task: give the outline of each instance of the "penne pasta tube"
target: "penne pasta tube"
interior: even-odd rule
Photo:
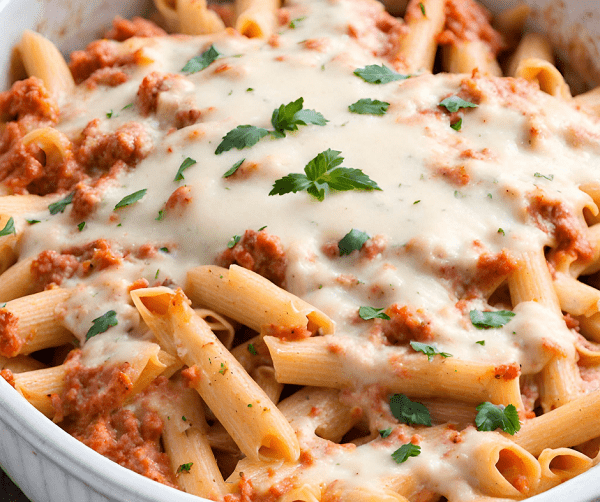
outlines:
[[[507,72],[507,76],[517,76],[517,70],[522,61],[531,58],[536,58],[540,60],[546,61],[552,64],[554,61],[553,51],[547,37],[538,33],[527,33],[522,38],[516,50],[510,60]]]
[[[231,351],[232,355],[239,361],[248,373],[250,373],[256,368],[260,366],[272,366],[272,360],[261,335],[257,335],[257,336],[235,347]]]
[[[541,476],[540,491],[544,491],[578,475],[588,470],[593,464],[593,460],[580,452],[569,448],[548,449],[543,450],[538,458],[541,468]]]
[[[269,398],[273,403],[277,404],[284,386],[276,380],[274,368],[270,366],[259,366],[250,373],[250,375],[255,381],[264,391]]]
[[[32,292],[34,279],[33,275],[31,271],[31,266],[35,258],[31,257],[17,262],[0,275],[0,302],[7,302],[28,295]]]
[[[297,438],[290,426],[274,404],[231,354],[223,346],[202,319],[194,313],[182,291],[174,292],[166,287],[133,290],[131,296],[142,317],[165,349],[172,353],[177,353],[181,360],[190,367],[190,382],[226,429],[244,454],[255,459],[279,458],[289,460],[297,460],[300,452]]]
[[[571,93],[568,85],[565,81],[562,75],[553,64],[545,60],[537,58],[528,58],[521,60],[515,71],[515,76],[538,84],[541,90],[553,96],[565,99],[571,99]]]
[[[553,280],[550,274],[543,250],[526,253],[522,255],[519,261],[519,266],[514,272],[509,275],[508,282],[513,306],[524,301],[534,301],[552,308],[556,310],[560,310],[560,304],[553,285]]]
[[[587,112],[593,115],[600,115],[600,87],[597,87],[589,91],[578,95],[574,97],[574,101],[577,105],[581,107]]]
[[[574,316],[583,316],[588,317],[598,312],[600,303],[600,291],[577,280],[569,275],[557,272],[554,282],[554,287],[562,310]]]
[[[420,2],[410,0],[405,18],[408,33],[404,35],[400,41],[399,47],[395,56],[400,65],[405,72],[410,74],[422,71],[432,72],[437,46],[437,36],[443,31],[445,20],[445,0],[424,0]]]
[[[0,326],[0,354],[9,357],[13,357],[20,354],[26,355],[39,350],[50,347],[56,347],[71,342],[73,338],[72,334],[60,324],[56,316],[56,308],[68,299],[73,293],[69,290],[57,288],[9,301],[0,311],[2,322]]]
[[[379,366],[373,370],[377,375],[377,383],[384,386],[391,392],[401,392],[412,397],[429,398],[436,397],[451,398],[473,403],[488,401],[498,404],[513,404],[519,409],[523,409],[519,386],[518,372],[505,372],[499,377],[495,367],[486,364],[438,357],[429,362],[426,356],[412,355],[396,355],[385,370]],[[352,372],[344,366],[348,363],[348,353],[341,355],[339,350],[334,350],[340,340],[327,336],[309,338],[299,342],[285,342],[273,337],[264,337],[273,359],[277,380],[283,383],[340,388],[353,387]]]
[[[202,404],[199,396],[193,389],[179,388],[174,393],[174,397],[160,413],[164,423],[162,438],[165,450],[169,457],[173,471],[177,477],[177,482],[185,492],[212,500],[221,500],[227,490],[207,437],[208,427],[202,409]],[[185,421],[181,417],[185,417]]]
[[[211,426],[207,433],[207,437],[211,447],[224,452],[235,454],[239,454],[239,449],[227,431],[221,424],[218,422]]]
[[[155,6],[163,20],[164,26],[169,32],[176,32],[179,27],[179,18],[176,7],[176,0],[152,0]]]
[[[28,75],[38,77],[43,81],[45,86],[52,94],[65,93],[69,93],[74,90],[75,84],[71,73],[64,59],[61,54],[53,43],[41,35],[27,29],[23,34],[18,48],[23,62]]]
[[[13,373],[21,373],[41,369],[47,366],[32,357],[22,356],[18,356],[10,358],[4,356],[0,356],[0,370],[6,369],[11,371]]]
[[[23,137],[22,142],[24,146],[28,146],[33,143],[40,147],[44,152],[46,160],[46,165],[60,165],[65,161],[72,157],[71,144],[70,140],[62,133],[55,129],[50,127],[47,127],[33,130]]]
[[[576,317],[579,324],[581,334],[585,336],[586,338],[595,342],[600,342],[600,313],[595,313],[588,317],[586,316],[580,316]]]
[[[577,397],[581,391],[581,379],[574,355],[565,357],[559,356],[553,357],[543,369],[540,375],[540,400],[543,410],[547,412],[558,407],[563,405]]]
[[[192,35],[199,35],[213,33],[221,31],[225,29],[225,25],[217,13],[207,8],[206,0],[176,0],[176,8],[178,23],[178,31],[185,34]]]
[[[1,274],[16,262],[18,257],[16,250],[19,236],[15,228],[15,233],[13,234],[0,237],[0,274]],[[12,216],[6,215],[0,215],[0,231],[10,224]],[[14,217],[12,222],[14,226]]]
[[[600,392],[598,390],[579,397],[560,407],[536,417],[523,422],[520,431],[510,438],[516,443],[534,455],[538,455],[546,448],[570,447],[600,436],[600,423],[597,419],[600,409]],[[565,428],[565,423],[571,424]]]
[[[282,502],[320,502],[322,494],[321,496],[322,489],[316,484],[302,484],[301,486],[294,488],[288,492],[283,495],[280,500]]]
[[[334,323],[324,314],[303,300],[280,288],[258,274],[233,264],[229,269],[213,266],[201,266],[188,271],[185,292],[194,303],[208,307],[241,323],[256,331],[261,331],[261,327],[273,325],[292,328],[297,327],[307,328],[311,331],[319,331],[326,335],[334,332]]]
[[[340,500],[352,502],[408,502],[407,498],[391,490],[383,488],[377,490],[372,488],[363,487],[349,486],[345,483],[339,482],[335,482],[326,488],[324,495],[325,500]]]
[[[193,309],[197,314],[206,321],[210,328],[216,335],[226,348],[230,350],[232,346],[235,335],[235,330],[232,324],[222,316],[213,311],[206,309]]]
[[[477,69],[481,74],[485,75],[502,76],[502,71],[497,61],[495,56],[484,41],[476,39],[474,40],[462,41],[456,44],[447,45],[443,47],[443,65],[445,70],[452,73],[466,73],[470,74],[473,70]]]
[[[5,215],[11,215],[15,217],[21,215],[37,213],[48,210],[48,206],[62,197],[62,196],[54,194],[43,196],[28,194],[26,195],[8,195],[0,197],[0,214]]]
[[[514,47],[517,43],[523,30],[528,17],[531,11],[531,7],[526,3],[522,2],[515,6],[504,10],[494,17],[493,25],[498,31],[502,33],[506,42],[510,47]]]
[[[64,391],[67,368],[66,364],[54,367],[30,371],[14,375],[15,389],[22,394],[24,398],[38,410],[49,418],[54,417],[55,411],[51,399],[52,394],[56,394],[60,395]]]

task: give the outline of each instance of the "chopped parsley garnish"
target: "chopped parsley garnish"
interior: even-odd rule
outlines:
[[[110,111],[106,113],[106,117],[110,119],[111,118],[112,118],[114,113],[112,109],[110,110],[108,110]]]
[[[359,316],[364,320],[369,320],[378,318],[385,320],[390,320],[389,316],[383,312],[384,308],[375,308],[367,306],[361,306],[359,309]]]
[[[364,190],[381,190],[378,185],[360,170],[342,167],[338,167],[344,160],[339,151],[329,149],[320,153],[304,167],[305,174],[293,173],[276,180],[269,195],[282,195],[305,190],[320,201],[324,200],[326,190],[344,191],[357,189]]]
[[[282,138],[286,136],[286,131],[296,131],[299,125],[306,125],[310,124],[324,126],[328,121],[324,118],[322,114],[313,110],[307,110],[303,109],[303,98],[301,97],[295,101],[291,102],[286,105],[282,105],[273,111],[271,122],[274,128],[271,134],[277,138]]]
[[[253,407],[252,403],[250,403],[246,406],[250,408]]]
[[[350,112],[360,114],[384,115],[391,103],[377,100],[373,100],[369,98],[365,98],[359,100],[348,107]]]
[[[478,340],[480,341],[476,341],[475,343],[481,345],[481,346],[485,346],[485,340]]]
[[[533,174],[535,175],[533,176],[538,177],[544,178],[550,181],[553,181],[554,177],[554,174],[544,175],[538,172],[537,172]]]
[[[26,220],[30,225],[34,225],[35,224],[40,223],[40,220],[33,220],[35,219],[29,220],[30,219]]]
[[[224,375],[227,369],[227,366],[223,363],[221,363],[219,373],[223,375]]]
[[[410,457],[414,457],[418,456],[421,452],[420,446],[408,443],[403,445],[398,449],[391,454],[391,455],[395,462],[399,464],[404,462]]]
[[[133,107],[134,105],[134,103],[130,103],[126,105],[121,109],[122,111]]]
[[[305,16],[301,16],[303,17],[296,18],[290,21],[289,26],[291,29],[295,29],[296,28],[296,24],[306,19],[306,17]]]
[[[16,234],[16,232],[14,224],[14,218],[11,216],[2,230],[0,230],[0,237],[5,236],[7,236],[11,234]]]
[[[392,430],[392,428],[386,428],[388,429],[380,430],[379,429],[379,433],[381,437],[385,439],[386,438],[391,434]]]
[[[417,200],[413,202],[413,205],[415,205],[421,202],[421,200]]]
[[[476,409],[478,412],[475,419],[475,423],[479,431],[493,431],[499,428],[508,434],[513,435],[521,429],[518,412],[515,406],[511,404],[506,406],[500,405],[495,405],[489,402],[485,402],[478,405]]]
[[[143,198],[147,191],[147,189],[142,189],[124,197],[124,198],[115,205],[114,210],[131,205]]]
[[[256,355],[258,354],[256,350],[256,349],[252,343],[251,343],[249,344],[248,345],[248,350],[251,355]]]
[[[58,213],[63,213],[67,206],[72,203],[74,195],[74,191],[67,196],[63,199],[54,203],[49,205],[48,207],[50,214],[54,215]]]
[[[384,84],[408,78],[407,75],[400,74],[394,71],[382,64],[381,66],[375,65],[368,65],[363,68],[359,68],[354,71],[354,74],[358,76],[368,83],[379,84]]]
[[[174,181],[180,181],[184,179],[183,172],[188,168],[193,165],[197,163],[197,161],[189,157],[187,157],[181,164],[174,179]]]
[[[353,229],[344,236],[338,243],[339,255],[342,256],[351,254],[355,250],[360,250],[362,247],[368,240],[370,238],[368,234],[353,228]]]
[[[438,106],[445,107],[448,111],[452,113],[456,112],[462,108],[475,108],[479,106],[473,102],[466,101],[459,97],[455,95],[456,96],[451,96],[441,101]]]
[[[193,462],[188,462],[190,463],[185,463],[180,465],[177,470],[176,472],[177,474],[182,473],[189,473],[193,464]]]
[[[214,45],[211,45],[210,48],[205,51],[200,55],[193,58],[188,61],[181,71],[186,73],[191,74],[198,72],[205,69],[218,58],[221,54],[215,49]]]
[[[182,421],[187,421],[187,418],[184,416],[180,417],[182,418]]]
[[[424,343],[411,341],[410,344],[415,351],[424,353],[428,357],[428,361],[431,361],[435,355],[440,355],[445,358],[452,357],[452,354],[441,352],[435,347]]]
[[[79,231],[81,232],[84,228],[86,224],[85,220],[84,222],[79,223],[77,226]]]
[[[157,269],[156,274],[155,272],[155,277],[153,278],[157,279],[159,275],[160,271],[160,269]]]
[[[164,219],[165,214],[164,210],[160,210],[158,211],[158,215],[155,219],[156,221],[160,221]]]
[[[459,118],[457,121],[450,125],[451,128],[456,131],[460,131],[462,126],[462,118]]]
[[[102,333],[106,332],[109,328],[118,324],[115,310],[110,310],[101,316],[93,320],[91,328],[88,331],[86,335],[86,341],[95,336]]]
[[[432,425],[430,415],[428,409],[423,404],[412,401],[404,394],[395,394],[390,397],[390,409],[394,417],[401,422],[409,425],[416,424],[430,426]]]
[[[239,150],[253,146],[262,138],[269,134],[268,130],[266,129],[250,125],[241,125],[230,131],[223,137],[221,142],[216,149],[215,154],[220,154],[233,148],[237,148]]]
[[[497,232],[498,233],[504,236],[505,236],[505,231],[501,228],[499,228]]]
[[[234,174],[243,163],[245,160],[245,158],[242,159],[234,164],[231,168],[224,173],[223,177],[226,178]]]
[[[419,2],[419,6],[423,16],[426,16],[426,12],[425,5],[421,2]]]
[[[169,249],[166,247],[162,247],[161,246],[160,251],[165,253],[169,253]]]
[[[471,310],[469,314],[472,323],[476,328],[481,329],[498,328],[503,326],[509,322],[515,315],[515,312],[503,310],[497,311],[487,312],[475,310]]]
[[[230,250],[232,248],[240,241],[241,237],[240,235],[234,235],[229,241],[227,245],[227,246]]]

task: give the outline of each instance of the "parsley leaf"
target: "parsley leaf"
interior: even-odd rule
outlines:
[[[157,221],[162,221],[164,218],[165,214],[164,210],[159,210],[158,212],[158,216],[154,219]]]
[[[84,228],[86,224],[85,220],[84,222],[79,223],[77,226],[79,231],[81,232]]]
[[[370,237],[367,233],[357,230],[353,228],[338,242],[338,247],[340,256],[349,255],[355,250],[360,250]]]
[[[31,225],[33,225],[42,222],[39,220],[33,220],[35,219],[29,220],[29,219],[25,221]]]
[[[515,316],[515,312],[503,310],[490,312],[471,310],[469,314],[472,324],[479,329],[485,329],[502,327],[506,324]]]
[[[450,125],[451,128],[456,131],[460,131],[462,126],[462,118],[459,118],[456,122]]]
[[[448,111],[452,113],[456,112],[462,108],[475,108],[479,106],[473,102],[466,101],[459,97],[455,95],[456,96],[451,96],[441,101],[438,106],[445,107]]]
[[[303,109],[303,98],[301,97],[295,101],[291,102],[286,105],[283,104],[278,108],[273,111],[271,122],[274,128],[272,135],[278,138],[282,138],[286,136],[286,131],[296,131],[299,125],[304,125],[311,124],[323,126],[328,122],[320,113],[313,110],[307,110]]]
[[[382,64],[381,66],[375,65],[368,65],[363,68],[359,68],[354,71],[354,74],[358,76],[368,83],[379,84],[384,84],[408,78],[407,75],[400,74],[394,71]]]
[[[250,343],[247,347],[251,355],[257,355],[258,353],[255,347],[254,348],[254,344]]]
[[[74,196],[74,192],[73,192],[67,196],[63,199],[54,203],[49,205],[48,207],[50,214],[54,215],[58,213],[63,213],[67,205],[71,204]]]
[[[216,149],[215,154],[220,154],[233,148],[237,148],[239,150],[255,145],[260,139],[269,134],[269,132],[265,129],[250,125],[241,125],[230,131],[223,137],[221,142]]]
[[[339,156],[340,152],[329,149],[320,153],[304,167],[305,174],[293,173],[276,180],[269,195],[283,195],[291,192],[294,193],[305,190],[320,201],[324,200],[326,190],[331,189],[341,191],[357,189],[368,190],[381,190],[378,185],[360,170],[342,167],[338,167],[343,161],[343,157]]]
[[[390,397],[390,409],[394,417],[398,420],[409,425],[416,424],[430,426],[432,425],[430,415],[428,409],[423,404],[412,401],[405,395],[401,394],[395,394]]]
[[[408,443],[403,445],[398,449],[391,454],[391,455],[395,462],[399,464],[404,462],[410,457],[415,457],[419,455],[421,451],[420,446]]]
[[[185,472],[189,473],[193,464],[193,462],[188,462],[190,463],[185,463],[180,465],[177,470],[176,472],[177,474]]]
[[[475,343],[481,345],[481,346],[485,346],[485,340],[478,340],[480,341],[476,341]]]
[[[514,405],[510,404],[505,407],[502,405],[495,405],[489,402],[484,402],[475,407],[478,412],[475,419],[475,423],[479,431],[492,431],[498,428],[509,434],[513,435],[520,430],[521,425],[519,419],[518,413]]]
[[[421,2],[419,2],[419,6],[423,16],[426,16],[426,12],[425,5]]]
[[[86,341],[87,341],[94,336],[106,332],[109,328],[118,324],[116,313],[113,309],[100,316],[92,321],[92,327],[88,331],[86,335]]]
[[[211,47],[205,51],[200,55],[193,58],[188,61],[181,71],[186,73],[191,74],[198,72],[206,68],[218,58],[222,54],[218,52],[212,44]]]
[[[306,19],[306,17],[305,16],[301,16],[303,17],[296,18],[290,21],[289,26],[291,29],[295,29],[296,27],[296,23],[300,22]]]
[[[230,250],[232,248],[240,241],[241,237],[240,235],[234,235],[230,240],[227,245],[227,246]]]
[[[188,168],[193,165],[197,163],[197,161],[189,157],[187,157],[181,164],[176,175],[174,179],[174,181],[180,181],[184,179],[183,172]]]
[[[384,115],[389,107],[390,103],[382,101],[377,100],[373,100],[369,98],[365,98],[359,100],[348,107],[350,112],[360,114]]]
[[[359,316],[364,320],[369,320],[379,318],[379,319],[390,320],[389,316],[383,312],[384,308],[375,308],[367,306],[361,306],[359,309]]]
[[[381,437],[385,439],[386,438],[391,434],[392,430],[391,426],[390,428],[385,429],[383,430],[379,430],[379,433]]]
[[[0,230],[0,237],[5,236],[7,236],[11,234],[15,234],[16,236],[16,232],[14,224],[14,218],[11,216],[2,230]]]
[[[223,177],[226,178],[234,174],[243,163],[245,160],[245,158],[242,159],[234,164],[231,168],[224,173]]]
[[[436,348],[434,346],[419,342],[415,342],[411,341],[410,344],[413,349],[418,352],[423,352],[428,357],[428,361],[431,361],[435,355],[440,355],[445,358],[453,356],[449,353],[441,352]]]
[[[147,189],[142,189],[124,197],[124,198],[115,205],[114,210],[120,209],[120,208],[128,206],[138,201],[143,198],[147,191]]]
[[[535,175],[533,176],[538,177],[544,178],[550,181],[553,181],[554,177],[554,174],[544,175],[538,172],[537,172],[533,174]]]

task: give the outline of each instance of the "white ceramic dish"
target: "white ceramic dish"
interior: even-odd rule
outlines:
[[[33,502],[160,502],[197,502],[203,500],[149,480],[110,461],[85,446],[60,429],[25,401],[16,391],[0,378],[0,464]],[[116,14],[127,17],[146,11],[150,3],[143,0],[125,2],[118,0],[0,0],[0,89],[8,87],[10,82],[9,71],[12,49],[24,29],[35,29],[52,39],[64,53],[83,47],[105,29]],[[593,80],[600,81],[600,3],[595,0],[527,0],[534,9],[532,24],[548,33],[552,41],[560,47],[559,56],[563,61],[578,61],[574,66],[586,76],[588,86]],[[573,502],[600,501],[600,469],[596,468],[552,490],[528,500],[532,502],[548,502],[562,500]],[[518,0],[481,0],[493,10],[499,10],[516,4]]]

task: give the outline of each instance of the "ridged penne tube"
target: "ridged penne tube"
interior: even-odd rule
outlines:
[[[437,47],[437,37],[444,28],[445,18],[445,0],[424,0],[420,2],[410,0],[407,10],[406,25],[409,31],[402,38],[397,52],[395,56],[403,70],[408,73],[415,73],[419,71],[432,71]]]
[[[302,484],[301,486],[294,488],[280,497],[280,502],[320,502],[322,489],[316,484]]]
[[[250,4],[249,7],[242,11],[236,19],[235,28],[239,33],[249,38],[257,38],[268,39],[273,33],[277,24],[276,10],[279,6],[279,0],[269,0],[266,2],[259,1],[249,2],[243,2]]]
[[[71,73],[66,62],[56,47],[52,42],[41,35],[25,29],[18,47],[24,65],[28,75],[38,77],[43,81],[45,86],[51,93],[55,94],[63,92],[68,93],[72,92],[75,88],[75,84]]]
[[[294,461],[298,459],[300,453],[298,441],[292,429],[281,413],[264,392],[220,342],[205,323],[191,308],[183,292],[162,287],[133,290],[131,294],[134,302],[146,324],[150,327],[161,344],[167,351],[177,354],[183,362],[190,367],[191,383],[230,434],[243,453],[252,458],[263,459],[279,458]]]
[[[513,47],[517,44],[523,30],[528,17],[531,11],[531,7],[526,3],[522,2],[514,7],[510,8],[504,10],[494,17],[493,24],[496,30],[502,33],[507,44]]]
[[[1,274],[16,262],[18,257],[16,250],[17,242],[18,244],[19,233],[15,233],[0,237],[0,274]],[[12,216],[8,215],[0,215],[0,230],[4,229],[9,222]],[[16,225],[15,226],[15,232],[17,232]],[[14,224],[14,217],[13,220],[13,225]]]
[[[207,8],[206,0],[177,0],[176,3],[177,14],[179,23],[179,32],[191,35],[199,35],[213,33],[221,31],[225,29],[225,25],[217,13]]]
[[[53,128],[49,127],[36,129],[26,134],[22,140],[23,145],[27,146],[33,143],[40,147],[44,152],[46,159],[46,164],[58,165],[62,163],[73,155],[71,149],[71,142],[64,134]]]
[[[566,99],[570,99],[571,95],[569,87],[565,81],[563,76],[553,64],[542,59],[536,58],[529,58],[521,61],[515,71],[515,76],[531,82],[537,82],[541,90],[555,97]]]
[[[324,496],[327,500],[336,500],[352,502],[409,502],[408,499],[399,494],[385,488],[378,489],[363,487],[359,487],[340,482],[334,482],[325,489]]]
[[[193,309],[201,318],[203,318],[210,328],[216,335],[224,346],[229,350],[231,349],[235,335],[235,330],[232,324],[222,316],[211,310],[205,309]]]
[[[574,354],[566,357],[560,356],[553,357],[544,367],[541,372],[539,381],[540,389],[540,403],[545,413],[549,411],[563,405],[577,397],[581,391],[581,378]]]
[[[239,361],[248,373],[251,373],[257,367],[266,365],[268,366],[272,366],[272,360],[261,335],[257,335],[257,336],[235,347],[231,351],[232,355]]]
[[[310,418],[314,427],[313,431],[320,437],[338,443],[342,438],[357,422],[358,417],[352,415],[352,408],[340,402],[338,390],[320,387],[305,387],[280,403],[278,407],[293,427],[297,425],[298,420],[303,423],[303,419]]]
[[[489,495],[497,497],[522,498],[529,494],[533,494],[540,481],[541,471],[540,465],[536,458],[523,448],[504,438],[499,434],[493,433],[494,439],[484,442],[476,446],[471,456],[472,477],[477,480],[480,490]]]
[[[536,58],[540,60],[546,61],[552,64],[554,61],[553,51],[547,36],[537,33],[527,33],[522,38],[516,50],[510,60],[506,75],[514,77],[517,76],[517,70],[522,61],[531,58]]]
[[[280,327],[308,327],[326,334],[333,333],[334,323],[323,313],[303,300],[280,288],[261,276],[236,265],[232,265],[229,270],[214,266],[201,266],[188,271],[185,292],[194,303],[210,308],[239,322],[258,332],[265,326],[274,325]]]
[[[596,313],[588,317],[584,316],[580,316],[576,318],[579,323],[580,331],[586,338],[595,342],[600,342],[600,313]]]
[[[592,367],[600,365],[600,347],[591,345],[593,344],[583,342],[579,340],[574,344],[578,354],[577,364],[581,366]]]
[[[162,17],[164,22],[165,28],[170,32],[174,32],[178,31],[179,27],[179,18],[176,7],[176,0],[152,0],[155,6]]]
[[[476,39],[457,42],[459,43],[444,46],[442,51],[443,57],[443,66],[445,70],[451,73],[471,73],[477,68],[482,75],[502,76],[502,71],[496,59],[495,55],[484,41]]]
[[[41,362],[31,357],[20,355],[22,356],[18,356],[10,358],[4,356],[0,356],[0,370],[6,369],[9,370],[13,373],[21,373],[45,368],[46,366]]]
[[[509,275],[508,282],[513,306],[524,301],[533,301],[547,306],[557,311],[561,310],[559,301],[553,286],[553,280],[548,268],[548,266],[542,249],[534,251],[523,253],[519,260],[519,265],[517,269]]]
[[[435,397],[451,398],[473,403],[489,401],[499,404],[513,404],[519,409],[523,408],[519,387],[519,377],[498,376],[493,365],[476,362],[464,361],[450,357],[446,358],[438,357],[429,362],[426,356],[412,355],[395,356],[383,369],[381,364],[372,368],[372,372],[378,375],[377,382],[392,392],[401,392],[412,397],[430,398]],[[352,373],[345,365],[353,363],[348,362],[348,354],[344,354],[344,349],[337,346],[339,342],[336,338],[329,336],[307,338],[299,342],[283,341],[274,337],[264,337],[273,359],[277,380],[283,383],[338,388],[352,387],[354,383]]]
[[[541,476],[540,491],[544,491],[578,475],[588,470],[593,464],[593,460],[580,452],[569,448],[548,449],[543,450],[538,458],[541,468]]]
[[[26,195],[8,195],[0,197],[0,214],[5,215],[11,215],[15,217],[19,215],[32,214],[48,210],[48,206],[62,197],[55,194],[43,196],[28,194]]]
[[[56,347],[70,342],[73,338],[72,334],[60,324],[55,314],[56,308],[68,299],[73,293],[69,290],[57,288],[9,301],[4,308],[0,310],[0,314],[4,314],[3,322],[0,326],[0,351],[3,356],[13,357],[19,354],[28,354],[49,347]]]
[[[55,394],[59,395],[63,393],[65,386],[65,381],[67,369],[66,365],[58,366],[21,373],[14,375],[15,388],[31,404],[39,411],[50,418],[54,417],[55,411],[51,401],[51,395]]]
[[[570,447],[600,436],[600,422],[597,418],[600,414],[600,391],[598,390],[579,397],[562,406],[522,423],[521,429],[516,435],[509,437],[515,442],[534,455],[538,455],[546,448]],[[565,427],[566,422],[569,426]]]
[[[159,376],[162,375],[169,378],[183,366],[179,359],[162,350],[158,350],[158,345],[157,350],[147,353],[147,362],[143,365],[143,369],[137,378],[135,379],[134,384],[128,396],[128,400],[143,390]],[[139,358],[139,354],[135,355]]]
[[[460,430],[468,425],[474,424],[477,412],[474,406],[471,404],[441,400],[419,400],[428,410],[433,423],[452,423],[457,425]]]
[[[35,258],[31,257],[17,262],[0,275],[0,302],[7,302],[27,295],[31,293],[34,278],[30,268]]]
[[[274,368],[270,366],[259,366],[250,373],[250,375],[266,394],[273,403],[277,404],[284,386],[276,380]]]
[[[175,391],[173,397],[160,411],[164,424],[162,439],[165,450],[169,457],[173,471],[176,475],[178,484],[185,492],[212,500],[222,500],[227,490],[207,437],[208,427],[202,409],[202,405],[199,395],[192,389],[183,389]]]
[[[234,453],[232,454],[239,453],[239,449],[227,431],[221,424],[218,422],[211,426],[207,433],[207,437],[211,447],[225,452]]]
[[[556,273],[554,284],[554,290],[556,291],[560,304],[562,310],[574,316],[583,316],[588,317],[598,312],[600,307],[600,290],[583,283],[568,275],[561,273]]]

